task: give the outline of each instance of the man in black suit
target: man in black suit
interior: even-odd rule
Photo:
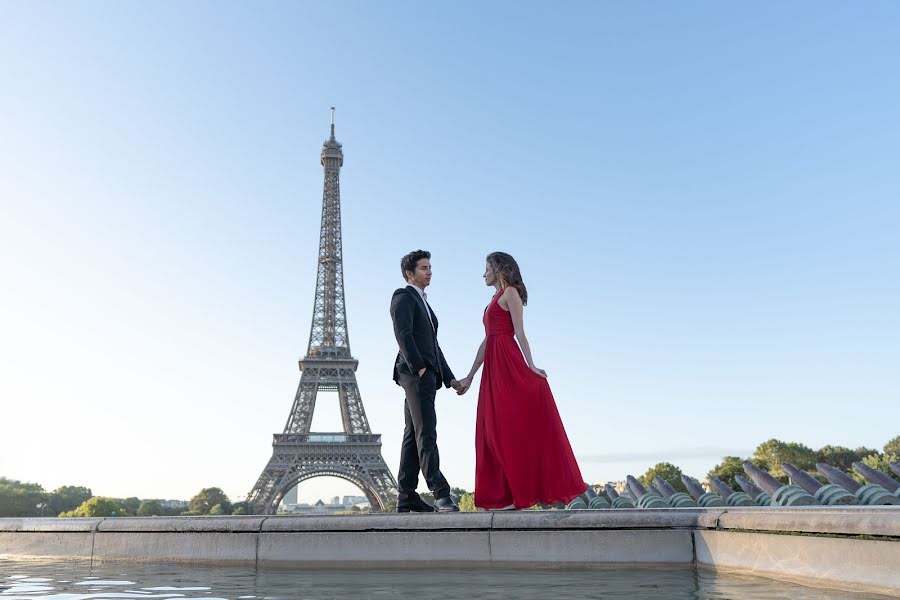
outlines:
[[[435,401],[436,392],[442,383],[459,391],[459,385],[445,359],[437,341],[438,321],[427,300],[425,289],[431,282],[430,252],[417,249],[401,259],[401,270],[408,286],[394,291],[390,310],[399,350],[393,372],[394,381],[404,389],[406,395],[405,412],[405,429],[402,443],[398,479],[399,493],[397,505],[397,512],[451,512],[459,510],[450,497],[450,487],[440,470],[437,443]],[[419,469],[435,498],[434,508],[423,500],[416,492]]]

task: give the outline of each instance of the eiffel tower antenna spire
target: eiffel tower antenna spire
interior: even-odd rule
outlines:
[[[302,480],[324,475],[340,477],[358,486],[368,496],[371,508],[384,508],[389,500],[396,496],[396,483],[381,454],[381,435],[371,433],[355,375],[359,362],[351,356],[345,306],[341,225],[340,170],[343,165],[342,145],[334,137],[334,107],[331,107],[331,136],[323,145],[319,159],[324,171],[324,181],[316,287],[310,336],[306,355],[299,363],[301,378],[283,434],[274,434],[273,455],[247,499],[250,509],[256,514],[272,514],[285,494]],[[311,433],[310,428],[319,390],[337,392],[344,432],[326,433]]]

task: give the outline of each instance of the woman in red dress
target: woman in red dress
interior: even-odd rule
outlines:
[[[484,278],[486,285],[496,287],[496,292],[483,315],[486,336],[479,348],[469,375],[460,381],[460,394],[466,392],[480,366],[484,365],[478,400],[475,442],[476,448],[475,505],[484,509],[522,509],[538,504],[566,503],[585,491],[585,486],[549,387],[546,371],[535,367],[523,326],[523,308],[527,301],[527,292],[516,261],[507,253],[495,252],[487,256]]]

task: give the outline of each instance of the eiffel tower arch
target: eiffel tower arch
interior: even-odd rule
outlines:
[[[272,456],[247,498],[247,505],[253,514],[273,514],[286,493],[297,484],[314,477],[331,476],[343,479],[359,487],[369,500],[371,507],[383,510],[397,494],[397,485],[381,454],[381,435],[371,433],[355,375],[359,363],[350,353],[344,297],[339,175],[343,160],[342,145],[336,141],[334,133],[334,111],[332,107],[331,134],[323,146],[320,160],[325,172],[316,289],[309,343],[306,355],[299,363],[301,374],[299,385],[283,433],[274,435]],[[310,431],[318,391],[337,392],[343,426],[343,432],[314,433]]]

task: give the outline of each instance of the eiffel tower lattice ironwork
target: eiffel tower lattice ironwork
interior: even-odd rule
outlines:
[[[325,173],[316,290],[309,346],[305,357],[299,361],[301,376],[294,402],[283,433],[274,435],[273,455],[247,498],[248,509],[255,514],[273,514],[288,491],[302,481],[319,476],[333,476],[352,482],[365,493],[372,509],[384,509],[388,501],[397,497],[397,484],[381,455],[381,434],[372,434],[362,402],[355,374],[358,364],[350,352],[344,297],[339,176],[343,160],[342,146],[334,136],[334,111],[332,107],[331,136],[323,145],[321,161]],[[311,434],[310,429],[318,391],[337,391],[343,424],[343,432]]]

